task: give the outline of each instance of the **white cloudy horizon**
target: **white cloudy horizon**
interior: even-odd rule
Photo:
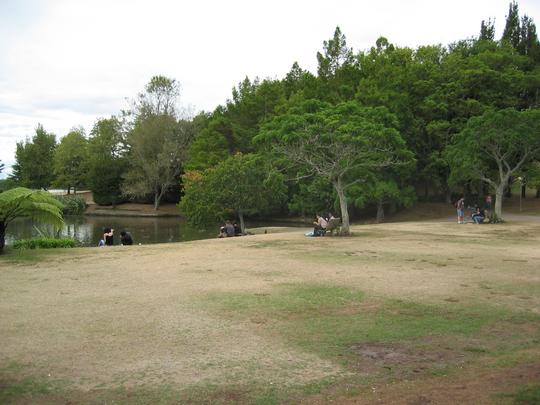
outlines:
[[[82,126],[88,134],[96,119],[117,114],[128,106],[126,101],[141,91],[152,76],[160,74],[176,79],[181,85],[180,104],[195,111],[210,111],[230,98],[232,88],[245,78],[283,78],[296,60],[305,69],[316,72],[316,54],[338,25],[346,36],[348,45],[356,52],[369,49],[381,35],[398,46],[443,45],[478,35],[481,20],[495,19],[496,37],[501,36],[510,0],[444,1],[413,0],[406,2],[395,0],[366,1],[338,0],[331,3],[319,0],[284,1],[278,0],[271,3],[257,3],[244,0],[225,2],[202,0],[194,4],[168,0],[1,0],[0,8],[0,159],[8,167],[14,163],[15,143],[33,135],[38,122],[60,139],[72,128]],[[528,14],[537,24],[540,19],[540,1],[527,0],[519,2],[520,15]]]

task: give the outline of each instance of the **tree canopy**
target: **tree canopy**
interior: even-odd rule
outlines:
[[[31,140],[27,139],[26,142],[18,142],[16,149],[16,162],[13,166],[13,170],[11,177],[20,185],[32,188],[41,189],[48,189],[51,185],[54,179],[54,172],[53,159],[56,146],[56,136],[46,132],[42,125],[38,125]]]
[[[286,195],[286,188],[281,174],[275,171],[268,165],[268,161],[257,155],[245,155],[238,153],[214,167],[201,172],[189,172],[185,177],[185,194],[180,204],[181,209],[191,223],[195,225],[203,225],[214,224],[232,214],[239,217],[242,233],[245,229],[244,215],[251,215],[259,213],[266,213],[280,206],[284,202]]]
[[[194,190],[200,188],[207,197],[213,194],[204,189],[215,168],[226,178],[232,170],[241,170],[230,159],[240,154],[243,167],[254,155],[261,166],[278,168],[288,181],[280,215],[308,214],[340,208],[346,225],[349,217],[377,209],[377,219],[382,220],[385,209],[396,210],[417,200],[450,201],[456,193],[495,193],[502,204],[502,199],[497,190],[507,173],[532,178],[539,158],[531,157],[516,169],[513,162],[502,162],[505,175],[497,178],[497,164],[481,146],[470,147],[471,138],[498,115],[510,120],[498,129],[516,133],[518,143],[527,137],[521,129],[521,118],[540,107],[540,46],[534,22],[528,15],[521,15],[517,3],[511,1],[503,33],[497,33],[492,17],[480,22],[478,36],[461,39],[447,45],[435,44],[413,48],[399,46],[381,35],[369,49],[355,51],[338,26],[316,54],[317,70],[312,73],[294,62],[283,78],[246,77],[234,86],[227,101],[212,111],[202,111],[192,119],[182,116],[179,104],[180,82],[162,75],[155,75],[119,117],[99,120],[90,134],[86,162],[80,168],[86,171],[85,183],[93,190],[96,203],[113,204],[126,199],[153,200],[155,209],[172,194],[178,203],[182,185],[186,187],[185,201],[197,201]],[[69,134],[57,146],[55,170],[51,163],[56,140],[39,125],[34,138],[18,144],[11,182],[30,187],[46,188],[53,184],[69,187],[76,183],[69,174],[83,157],[74,158],[81,148],[63,146],[75,136]],[[474,163],[474,169],[485,168],[485,178],[496,182],[487,190],[480,187],[466,167]],[[215,214],[231,203],[217,203],[200,197]],[[462,153],[468,159],[459,162],[459,148],[470,148]],[[202,208],[189,210],[196,217],[206,210]],[[536,185],[540,197],[540,184],[532,181],[528,185]]]
[[[285,158],[286,162],[291,164],[294,178],[311,177],[318,177],[327,181],[329,187],[334,187],[340,202],[343,234],[349,234],[349,219],[347,195],[347,189],[354,185],[365,181],[369,174],[382,168],[408,164],[413,158],[396,128],[397,119],[383,107],[374,108],[361,106],[355,102],[342,103],[335,106],[315,101],[307,101],[299,106],[291,109],[288,114],[281,115],[265,126],[256,141],[267,144],[271,150]]]
[[[87,146],[88,143],[82,128],[75,128],[62,138],[55,150],[53,161],[55,178],[53,184],[58,187],[67,188],[69,195],[71,187],[75,190],[85,184],[87,179],[86,165],[88,149]]]
[[[502,202],[504,191],[508,184],[511,177],[516,174],[529,163],[540,159],[540,109],[531,109],[520,112],[514,109],[507,109],[498,111],[489,111],[478,117],[471,117],[464,128],[455,138],[447,153],[452,170],[451,180],[455,183],[465,180],[476,179],[483,181],[496,193],[495,214],[502,216]]]

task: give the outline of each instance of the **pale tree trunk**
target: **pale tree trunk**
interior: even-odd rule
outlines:
[[[240,223],[240,228],[243,235],[245,232],[245,225],[243,213],[241,209],[238,209],[238,215]]]
[[[382,199],[377,201],[377,206],[376,223],[381,223],[384,219],[384,208]]]
[[[341,230],[341,235],[350,235],[350,228],[347,201],[345,194],[344,185],[343,187],[342,179],[338,176],[337,180],[333,181],[333,184],[338,196],[340,204],[341,218],[342,223]]]
[[[505,188],[505,184],[501,182],[496,189],[495,209],[495,213],[497,217],[501,218],[502,216],[502,202],[504,195]]]
[[[154,193],[154,209],[155,211],[159,210],[161,200],[164,194],[165,194],[166,188],[157,188]]]

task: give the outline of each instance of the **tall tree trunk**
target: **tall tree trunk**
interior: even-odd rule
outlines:
[[[522,183],[521,186],[521,196],[522,198],[526,198],[526,184]]]
[[[537,187],[536,192],[536,198],[540,198],[540,187]]]
[[[154,209],[155,211],[159,210],[161,195],[160,197],[160,193],[155,193],[154,196]]]
[[[334,187],[338,196],[340,204],[341,218],[342,223],[341,230],[341,235],[350,235],[350,228],[347,201],[345,194],[344,186],[343,185],[342,180],[339,176],[338,179],[333,182]]]
[[[243,213],[241,209],[238,209],[238,215],[240,223],[240,226],[242,234],[246,233],[245,232],[245,225]]]
[[[6,227],[4,222],[0,222],[0,255],[1,253],[2,255],[5,244],[5,233]]]
[[[71,187],[69,184],[67,187],[67,195],[70,195]]]
[[[379,199],[377,202],[377,206],[376,223],[381,223],[384,219],[384,208],[382,199]]]
[[[505,185],[506,184],[503,183],[499,184],[496,190],[495,205],[495,213],[500,219],[502,216],[502,202],[504,195],[505,189]]]

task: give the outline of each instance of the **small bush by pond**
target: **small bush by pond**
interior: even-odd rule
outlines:
[[[70,238],[58,238],[38,237],[40,238],[23,239],[13,242],[13,249],[35,249],[64,248],[73,248],[78,246],[79,242],[74,239]]]
[[[87,206],[86,202],[82,196],[72,195],[59,195],[54,197],[64,205],[63,212],[64,215],[78,215],[83,214]]]

